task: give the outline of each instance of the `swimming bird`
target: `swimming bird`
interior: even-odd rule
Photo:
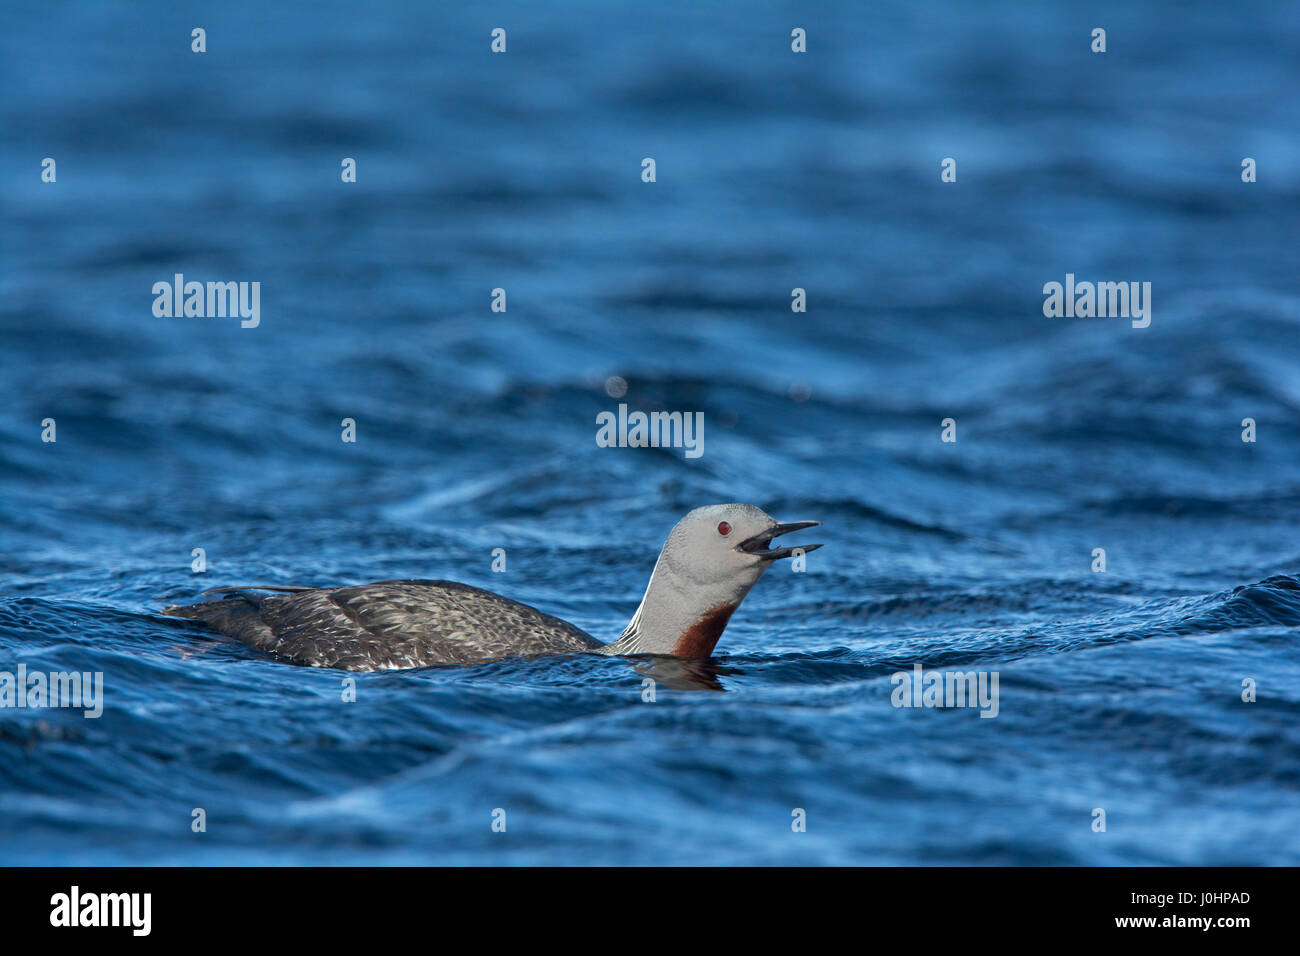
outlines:
[[[772,547],[777,536],[821,524],[817,521],[779,523],[754,505],[734,503],[695,508],[675,525],[663,546],[640,605],[619,638],[605,645],[575,626],[532,607],[476,587],[440,580],[395,580],[332,588],[249,586],[210,589],[224,598],[162,609],[165,615],[196,620],[281,660],[302,665],[358,671],[373,671],[565,653],[649,654],[691,658],[709,658],[732,615],[752,587],[775,561],[822,546]]]

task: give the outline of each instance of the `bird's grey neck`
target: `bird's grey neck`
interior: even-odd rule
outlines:
[[[661,556],[656,566],[641,602],[619,639],[601,648],[599,652],[614,655],[637,654],[655,654],[699,658],[710,656],[730,617],[745,593],[708,595],[692,582],[684,581]]]

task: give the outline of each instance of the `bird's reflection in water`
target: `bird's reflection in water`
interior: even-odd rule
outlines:
[[[662,656],[645,656],[633,668],[636,673],[641,674],[668,688],[679,690],[702,690],[726,692],[718,676],[743,673],[737,669],[721,666],[712,659],[690,659]]]

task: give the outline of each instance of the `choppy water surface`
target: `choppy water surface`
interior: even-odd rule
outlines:
[[[1088,14],[1031,3],[826,4],[746,9],[672,2],[624,11],[594,4],[313,6],[298,12],[235,2],[197,16],[165,3],[0,10],[0,669],[103,671],[104,714],[0,709],[0,858],[9,863],[1294,863],[1300,861],[1300,305],[1296,285],[1300,26],[1294,5],[1106,4]],[[635,608],[664,534],[691,506],[751,500],[779,518],[824,520],[807,572],[771,571],[731,622],[711,668],[644,701],[637,662],[584,656],[359,676],[356,703],[341,702],[341,673],[283,666],[156,612],[216,585],[450,578],[504,592],[612,640]],[[628,406],[704,412],[705,452],[597,448],[594,423],[612,374],[628,380]],[[261,324],[153,317],[150,287],[175,275],[262,283]],[[999,672],[1000,713],[891,707],[891,673],[923,667]],[[1043,318],[1041,287],[1065,278],[1152,282],[1153,322]],[[487,52],[491,27],[508,28],[507,55]],[[808,29],[809,54],[789,53],[791,27]],[[1088,52],[1095,25],[1108,27],[1109,53]],[[191,27],[208,29],[208,54],[189,52]],[[358,159],[358,183],[339,183],[341,157]],[[939,183],[939,160],[957,158],[958,183]],[[1258,160],[1259,182],[1240,182],[1241,157]],[[792,288],[807,289],[809,313],[790,313]],[[38,181],[44,156],[58,160],[56,185]],[[339,441],[342,418],[357,420],[357,443]],[[508,290],[508,312],[488,310],[495,287]],[[657,159],[657,183],[639,181],[645,156]],[[945,417],[957,420],[957,443],[938,440]],[[807,833],[791,833],[792,809],[807,810]],[[507,810],[507,833],[490,831],[492,809]],[[57,443],[39,441],[45,417],[57,420]],[[207,573],[189,571],[195,547],[207,550]],[[1257,421],[1258,442],[1242,443],[1242,418]]]

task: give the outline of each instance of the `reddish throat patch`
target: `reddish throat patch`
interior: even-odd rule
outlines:
[[[699,659],[709,657],[714,649],[737,605],[733,604],[722,604],[710,609],[683,634],[673,648],[672,654],[679,657]]]

